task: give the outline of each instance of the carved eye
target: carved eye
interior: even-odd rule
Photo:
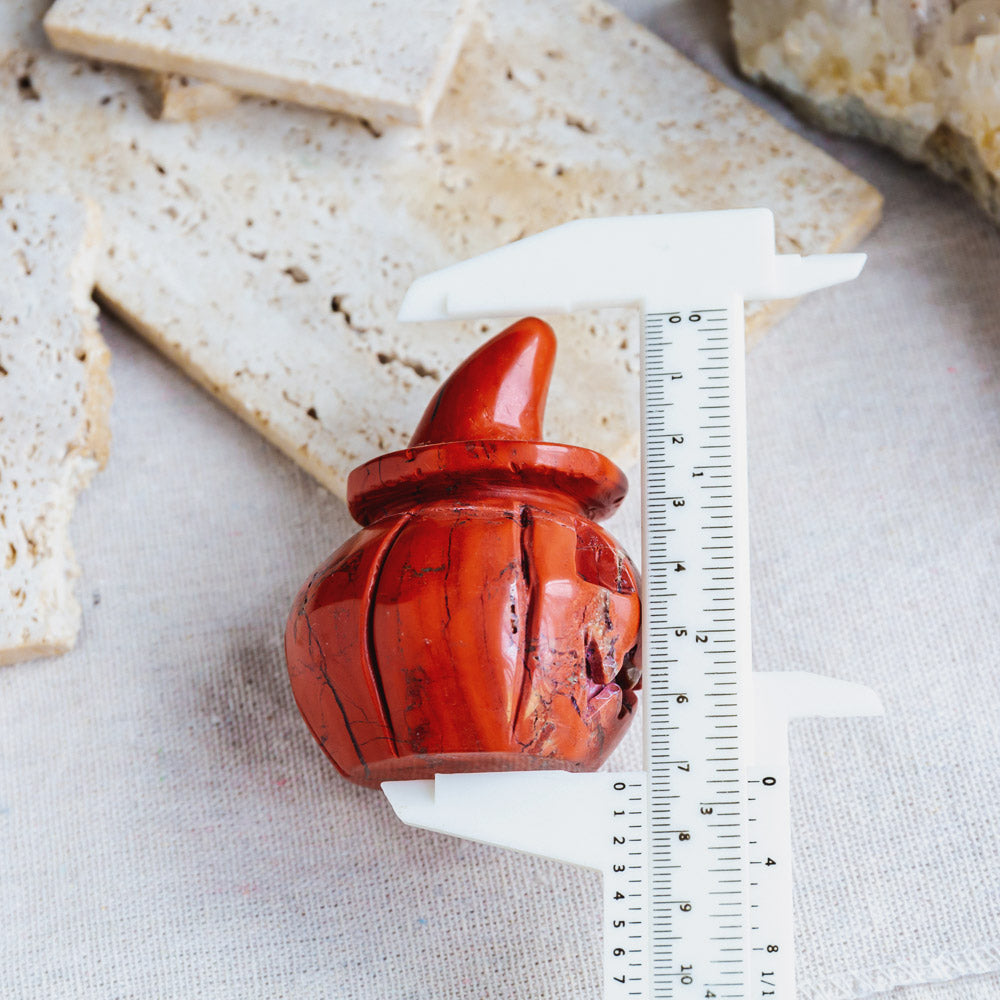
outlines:
[[[585,581],[603,589],[626,595],[635,593],[636,587],[624,555],[603,533],[599,533],[594,526],[578,521],[577,529],[576,570],[579,577]]]

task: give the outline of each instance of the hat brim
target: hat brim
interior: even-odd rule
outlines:
[[[366,526],[388,514],[401,512],[434,499],[467,500],[478,494],[498,495],[509,494],[520,500],[572,510],[594,521],[611,516],[627,494],[628,481],[623,471],[601,453],[570,445],[532,441],[489,440],[485,441],[458,441],[414,447],[382,455],[354,469],[348,477],[348,506],[355,520]]]

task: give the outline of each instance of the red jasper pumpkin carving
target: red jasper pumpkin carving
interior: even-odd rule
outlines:
[[[457,369],[431,401],[408,449],[376,458],[353,471],[348,482],[348,506],[363,528],[318,569],[296,598],[286,631],[286,653],[295,699],[312,733],[340,772],[354,782],[374,787],[384,780],[428,777],[438,772],[555,768],[593,771],[609,756],[631,721],[639,678],[640,609],[637,571],[612,537],[594,522],[615,510],[628,489],[624,474],[607,459],[587,449],[541,442],[541,421],[555,354],[555,335],[542,321],[526,318],[489,341]]]

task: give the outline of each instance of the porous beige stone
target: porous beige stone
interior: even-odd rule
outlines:
[[[922,0],[883,2],[872,0],[732,0],[732,23],[739,63],[747,75],[778,90],[804,117],[830,129],[875,140],[967,187],[994,220],[1000,223],[1000,2],[996,0]]]
[[[195,78],[235,90],[367,117],[375,121],[424,123],[431,117],[468,29],[472,0],[280,0],[95,0],[57,0],[45,17],[45,29],[55,47],[94,58]],[[220,95],[202,95],[207,103]],[[191,108],[191,94],[181,108]]]
[[[70,544],[69,525],[77,496],[108,456],[109,355],[96,326],[97,309],[91,299],[100,236],[97,207],[57,195],[6,193],[0,196],[0,441],[0,657],[0,664],[64,652],[74,645],[82,615],[72,587],[79,570]]]
[[[869,185],[608,6],[589,2],[490,0],[484,7],[432,123],[425,129],[372,127],[354,119],[246,99],[226,115],[167,126],[147,117],[132,73],[51,52],[38,27],[44,0],[0,13],[0,91],[38,95],[0,104],[0,182],[27,175],[75,185],[101,201],[108,242],[97,276],[101,300],[332,491],[343,494],[349,469],[378,453],[404,446],[440,381],[500,323],[401,324],[394,319],[405,290],[417,276],[575,217],[767,205],[775,211],[783,252],[832,252],[853,246],[877,220],[881,199]],[[546,422],[546,438],[599,449],[625,465],[638,453],[637,316],[620,310],[550,318],[561,341]],[[751,332],[757,334],[784,306],[773,302],[750,310]]]

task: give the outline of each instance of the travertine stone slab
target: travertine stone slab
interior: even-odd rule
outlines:
[[[153,70],[189,75],[239,91],[353,114],[379,121],[423,123],[431,117],[468,29],[472,0],[300,0],[229,0],[208,3],[198,0],[57,0],[45,18],[45,29],[56,48]]]
[[[1000,222],[1000,9],[998,0],[918,0],[906,3],[881,3],[865,0],[733,0],[732,22],[740,66],[752,78],[775,87],[803,115],[827,128],[877,141],[967,187],[995,221]]]
[[[96,308],[91,299],[99,241],[99,219],[95,206],[81,204],[67,197],[5,193],[0,198],[0,441],[0,659],[0,664],[66,651],[74,645],[80,622],[80,607],[73,594],[73,581],[79,572],[70,543],[69,526],[76,497],[108,455],[109,355],[96,327]]]
[[[131,74],[50,52],[36,24],[45,2],[38,0],[0,28],[10,52],[0,71],[0,93],[35,92],[38,97],[0,104],[0,182],[27,174],[75,184],[100,199],[109,242],[97,278],[102,300],[326,486],[342,494],[349,469],[378,453],[402,446],[438,384],[498,323],[399,324],[394,318],[405,289],[417,275],[579,216],[768,205],[776,212],[782,251],[835,251],[855,244],[877,219],[881,199],[870,186],[606,5],[549,1],[490,0],[471,36],[435,118],[427,129],[372,129],[357,120],[247,100],[222,117],[165,125],[148,119]],[[560,343],[545,429],[546,439],[597,448],[624,464],[636,457],[638,437],[637,317],[622,311],[552,318]],[[777,307],[751,311],[751,328],[758,332]]]

